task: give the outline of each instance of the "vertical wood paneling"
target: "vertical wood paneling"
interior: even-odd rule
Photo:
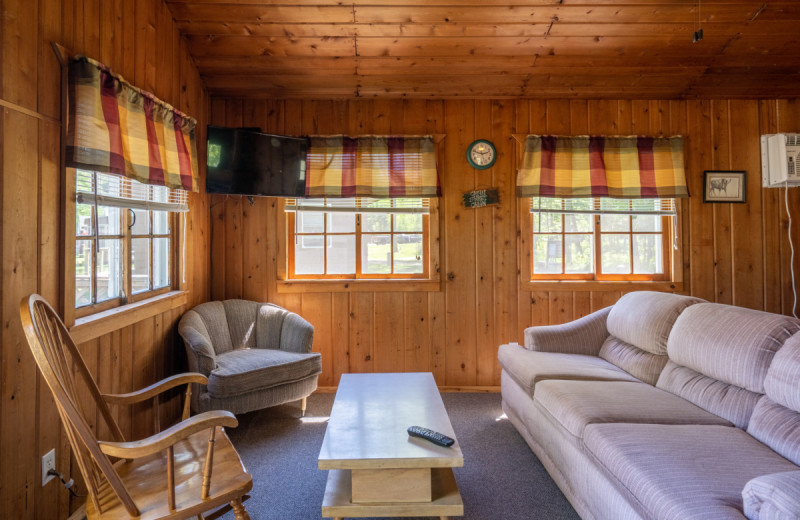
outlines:
[[[446,343],[446,385],[476,385],[476,339],[475,335],[476,311],[476,291],[475,210],[463,208],[462,193],[473,189],[475,172],[466,161],[464,155],[467,145],[476,138],[474,128],[474,102],[458,100],[445,102],[445,125],[446,135],[445,160],[448,166],[443,173],[443,182],[449,189],[443,190],[444,218],[444,233],[448,245],[445,249],[446,272],[445,279],[446,318],[445,326]]]
[[[19,518],[32,518],[35,480],[38,466],[31,463],[37,460],[37,443],[32,441],[36,432],[36,369],[23,335],[19,318],[19,302],[27,294],[37,289],[38,249],[31,239],[37,235],[37,214],[30,209],[37,207],[38,192],[36,182],[31,182],[29,175],[36,175],[38,164],[38,125],[35,119],[4,108],[0,122],[0,135],[3,140],[3,151],[0,161],[3,173],[0,189],[0,200],[4,223],[13,222],[13,225],[4,225],[0,239],[2,250],[2,274],[0,278],[0,291],[3,295],[0,370],[0,392],[2,420],[0,424],[0,450],[5,458],[0,483],[0,510],[25,513]]]
[[[19,519],[66,519],[71,509],[69,493],[56,481],[40,486],[40,456],[55,447],[57,470],[75,479],[80,493],[80,477],[77,467],[71,467],[70,450],[50,392],[38,373],[19,325],[19,301],[30,292],[38,292],[60,309],[60,282],[63,268],[60,248],[63,198],[60,160],[61,72],[50,42],[59,42],[74,52],[100,60],[138,86],[148,90],[197,119],[199,158],[204,159],[208,97],[165,4],[159,0],[132,2],[120,0],[4,0],[0,20],[0,99],[25,108],[27,113],[4,107],[0,113],[0,208],[3,224],[0,237],[3,270],[0,279],[2,337],[0,341],[0,447],[5,460],[0,470],[0,517]],[[103,391],[128,392],[137,384],[150,384],[156,375],[166,375],[177,368],[175,360],[183,355],[183,346],[173,341],[178,310],[171,310],[140,325],[124,328],[78,346]],[[209,211],[205,193],[192,194],[187,221],[187,284],[190,302],[199,303],[208,299]],[[131,410],[115,410],[124,433],[151,431],[150,425],[136,426]],[[104,436],[108,430],[91,409],[90,424]],[[177,409],[171,401],[163,410],[165,419]],[[134,329],[150,329],[150,341],[147,334],[134,334]]]
[[[446,386],[499,385],[496,345],[522,339],[525,326],[562,323],[614,304],[625,291],[529,291],[519,289],[519,262],[529,261],[529,238],[517,235],[521,220],[529,218],[514,195],[515,169],[520,148],[511,135],[527,133],[633,135],[684,135],[687,180],[692,197],[682,202],[682,236],[685,272],[683,292],[713,301],[731,301],[738,305],[790,312],[791,296],[786,219],[777,190],[761,190],[758,135],[781,128],[788,131],[799,110],[794,102],[622,100],[381,100],[335,101],[270,101],[268,112],[285,121],[285,134],[342,133],[446,134],[438,160],[444,195],[439,202],[442,290],[424,293],[344,292],[297,294],[277,293],[275,271],[284,254],[274,226],[278,215],[270,198],[268,216],[258,216],[244,203],[239,218],[252,219],[250,230],[264,229],[271,266],[261,275],[245,253],[245,280],[264,276],[270,300],[302,312],[320,331],[316,341],[332,343],[317,347],[333,359],[326,363],[320,384],[337,384],[340,373],[394,370],[432,371],[438,383]],[[748,203],[743,205],[702,203],[703,171],[716,168],[748,170]],[[491,170],[473,171],[464,158],[466,146],[475,138],[492,139],[498,151],[498,160]],[[489,185],[500,189],[500,207],[465,210],[460,200],[464,191]],[[211,107],[229,106],[232,100],[214,100]],[[222,251],[212,243],[213,264]],[[790,191],[792,209],[797,209],[797,195]],[[244,236],[244,244],[252,245],[252,237]]]
[[[733,300],[732,293],[732,273],[733,269],[731,215],[731,204],[713,204],[714,248],[714,263],[715,301],[719,303],[731,304]],[[730,170],[730,132],[728,106],[728,101],[712,101],[712,121],[713,169],[720,170]]]
[[[490,207],[467,210],[473,212],[475,219],[475,245],[476,269],[474,278],[476,283],[475,298],[476,315],[475,330],[476,345],[480,345],[493,343],[496,336],[495,327],[495,310],[496,306],[494,289],[495,275],[494,222],[494,209]],[[493,384],[495,377],[496,353],[489,349],[480,349],[476,349],[476,385],[485,386]],[[499,143],[502,150],[502,142],[498,143],[491,132],[491,126],[484,123],[492,120],[492,102],[488,100],[480,100],[475,102],[474,122],[475,134],[477,138],[491,138],[496,148]],[[475,172],[474,189],[494,187],[493,176],[500,166],[496,165],[489,169]]]
[[[762,201],[759,195],[761,181],[760,176],[760,137],[758,129],[758,101],[745,101],[733,100],[729,102],[730,108],[730,128],[739,130],[730,134],[730,167],[744,170],[750,174],[746,176],[746,192],[748,199],[746,204],[731,204],[732,220],[731,219],[733,263],[732,284],[734,305],[759,309],[765,309],[764,292],[757,282],[763,280],[763,250],[752,247],[753,237],[762,236]]]

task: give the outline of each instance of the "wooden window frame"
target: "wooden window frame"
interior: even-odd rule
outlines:
[[[277,227],[279,231],[278,241],[279,257],[277,279],[279,293],[317,292],[402,291],[441,291],[440,271],[441,223],[439,206],[440,202],[439,198],[429,198],[429,212],[423,214],[423,273],[404,274],[389,276],[381,274],[368,274],[355,277],[348,275],[330,275],[326,278],[319,275],[307,275],[289,276],[293,273],[294,251],[293,247],[295,215],[290,211],[286,211],[286,199],[278,199],[277,210]],[[360,266],[361,258],[361,236],[374,233],[363,233],[359,235],[355,233],[344,233],[356,236],[356,261]],[[405,234],[392,231],[373,234]],[[327,232],[324,236],[335,235]]]
[[[533,215],[530,210],[530,198],[518,198],[518,227],[520,231],[518,241],[520,273],[520,288],[529,291],[554,290],[583,291],[655,290],[670,291],[682,291],[684,277],[683,252],[685,248],[684,240],[682,212],[682,200],[675,199],[676,217],[662,216],[662,248],[664,273],[659,275],[619,275],[615,274],[597,275],[601,258],[601,248],[600,215],[592,214],[594,222],[592,231],[594,271],[589,276],[573,275],[533,274]],[[633,232],[632,228],[626,234],[655,234],[651,232]],[[621,234],[625,232],[609,232],[613,234]]]
[[[325,247],[328,237],[343,236],[355,236],[355,271],[354,275],[346,274],[295,274],[295,247],[287,247],[289,255],[289,266],[288,273],[289,279],[299,280],[310,279],[315,280],[338,279],[352,279],[356,280],[367,279],[379,280],[388,279],[427,279],[429,275],[429,265],[427,261],[429,254],[429,218],[428,214],[422,214],[422,232],[404,233],[395,231],[395,214],[387,212],[391,219],[390,231],[380,232],[369,232],[362,229],[362,214],[355,210],[355,227],[353,232],[328,232],[327,222],[330,212],[320,212],[324,214],[323,233],[295,233],[296,212],[288,212],[288,236],[289,244],[304,236],[321,236],[323,240],[323,267],[327,272],[327,247]],[[370,235],[390,235],[390,244],[394,244],[394,237],[401,234],[422,234],[423,260],[422,265],[423,273],[364,273],[362,264],[363,238]],[[394,272],[394,249],[390,247],[391,255],[390,267]]]
[[[73,168],[64,168],[65,176],[65,196],[63,230],[63,280],[62,285],[64,322],[70,328],[78,322],[84,323],[96,316],[100,317],[110,312],[117,316],[128,308],[140,316],[142,312],[140,307],[150,302],[163,302],[165,296],[171,300],[187,290],[181,275],[184,269],[179,252],[185,239],[185,231],[183,221],[176,212],[168,212],[170,231],[166,234],[154,234],[152,225],[153,211],[148,209],[148,217],[150,221],[150,233],[134,235],[130,232],[131,212],[121,208],[121,233],[117,235],[101,235],[82,238],[76,234],[76,203],[77,191],[76,182],[77,170]],[[94,245],[95,240],[114,239],[122,239],[123,275],[122,273],[123,296],[117,297],[76,308],[75,296],[76,284],[76,245],[79,240],[89,242]],[[153,238],[170,238],[169,270],[170,285],[132,294],[131,263],[131,242],[132,238],[150,238],[149,256],[148,261],[149,266],[150,288],[153,284]],[[96,248],[92,247],[93,271],[92,275],[93,295],[96,293]],[[97,225],[93,210],[93,227]]]

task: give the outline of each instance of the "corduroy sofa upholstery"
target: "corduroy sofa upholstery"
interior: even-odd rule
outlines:
[[[800,519],[800,319],[714,303],[686,296],[644,291],[626,294],[615,305],[565,325],[526,328],[524,348],[512,343],[499,347],[503,409],[582,518],[602,520],[645,519],[728,519],[775,520]]]
[[[192,396],[192,408],[195,412],[222,409],[238,414],[305,398],[316,389],[318,376],[321,372],[321,355],[312,351],[314,327],[298,315],[273,304],[241,300],[224,300],[201,304],[184,314],[179,323],[178,330],[185,343],[190,370],[208,376],[208,385],[194,385]]]

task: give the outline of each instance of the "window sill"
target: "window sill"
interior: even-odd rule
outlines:
[[[114,331],[128,326],[166,311],[186,304],[188,299],[188,291],[171,291],[148,299],[100,312],[75,320],[75,324],[69,328],[70,335],[76,344],[84,343]]]
[[[645,290],[665,292],[683,292],[683,282],[657,281],[650,282],[646,281],[606,281],[564,280],[562,281],[532,281],[522,282],[520,289],[530,291],[595,291],[599,292],[606,291],[628,291]]]
[[[436,279],[432,280],[428,279],[360,280],[349,279],[333,280],[278,280],[277,287],[277,293],[308,293],[331,292],[437,292],[441,290],[440,280]]]

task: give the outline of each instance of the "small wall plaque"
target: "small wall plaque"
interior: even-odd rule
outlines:
[[[463,194],[463,198],[464,206],[468,208],[477,208],[489,205],[499,204],[499,195],[497,189],[492,188],[490,189],[484,189],[467,192]]]

